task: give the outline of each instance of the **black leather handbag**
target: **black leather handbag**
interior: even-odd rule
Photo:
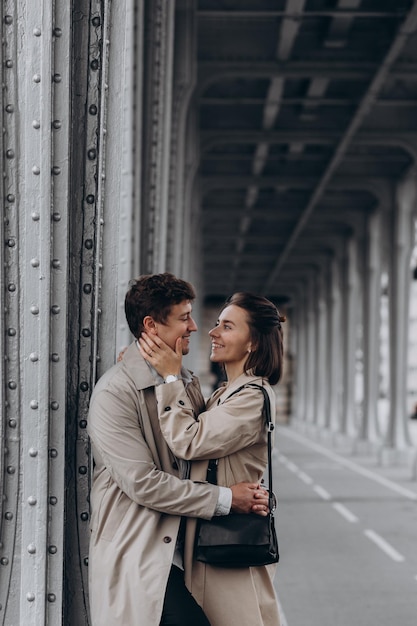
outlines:
[[[209,520],[200,520],[197,529],[195,548],[195,558],[199,561],[221,567],[231,568],[259,566],[279,562],[279,554],[274,515],[276,507],[276,501],[272,486],[272,451],[271,434],[274,428],[271,418],[270,402],[268,394],[264,388],[258,385],[250,384],[244,385],[261,389],[264,395],[264,412],[268,433],[268,474],[269,514],[265,516],[254,514],[230,514],[226,516],[217,516]],[[210,464],[211,474],[215,473],[216,461]],[[209,482],[217,483],[217,478],[212,477]],[[233,393],[240,391],[242,386]]]

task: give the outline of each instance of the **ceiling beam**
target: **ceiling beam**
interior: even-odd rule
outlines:
[[[285,10],[222,10],[208,9],[206,10],[197,10],[197,15],[200,20],[208,20],[219,19],[227,21],[231,19],[265,19],[273,17],[300,19],[299,12],[292,13]],[[328,10],[303,11],[302,18],[330,17],[335,18],[364,18],[368,19],[373,18],[385,19],[400,18],[406,16],[406,11],[401,9],[394,11],[347,10],[333,8]]]

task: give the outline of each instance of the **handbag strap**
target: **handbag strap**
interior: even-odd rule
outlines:
[[[273,491],[272,476],[272,433],[275,427],[271,417],[271,412],[270,399],[268,393],[265,388],[255,383],[248,383],[233,391],[226,399],[226,400],[246,387],[256,388],[261,390],[264,396],[264,408],[265,420],[267,428],[268,467],[268,482],[269,504],[270,514],[276,509],[276,498]],[[213,484],[217,484],[217,471],[218,459],[214,459],[209,461],[207,476],[207,480]]]

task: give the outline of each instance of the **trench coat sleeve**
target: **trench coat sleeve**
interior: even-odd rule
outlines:
[[[240,450],[266,441],[263,412],[264,398],[261,390],[246,387],[218,404],[212,404],[208,410],[195,417],[190,401],[186,395],[182,381],[171,383],[157,386],[156,393],[161,430],[168,445],[177,456],[189,460],[206,460],[214,457],[219,458],[230,455]]]
[[[218,487],[204,483],[196,483],[190,480],[182,480],[160,469],[156,465],[139,424],[137,409],[133,401],[125,394],[119,394],[102,388],[99,392],[93,394],[89,412],[88,431],[93,447],[93,454],[99,455],[111,477],[130,499],[140,505],[167,514],[183,516],[193,516],[209,519],[213,516],[218,498]]]

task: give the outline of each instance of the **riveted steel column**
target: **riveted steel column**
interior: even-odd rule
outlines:
[[[307,296],[306,303],[307,307],[306,320],[306,344],[307,348],[306,359],[307,363],[306,374],[306,396],[307,400],[306,409],[306,421],[313,424],[316,420],[315,408],[316,404],[316,395],[317,391],[315,387],[315,380],[316,360],[317,357],[316,350],[317,343],[316,338],[316,321],[317,317],[316,304],[316,276],[315,272],[311,272],[309,276],[307,287]]]
[[[68,64],[69,26],[68,9],[57,7],[49,0],[38,3],[25,3],[19,18],[19,76],[22,95],[20,106],[21,124],[22,185],[20,189],[21,241],[20,260],[22,277],[21,324],[22,344],[21,349],[22,375],[21,412],[22,456],[20,466],[22,476],[21,499],[22,503],[21,546],[20,623],[28,626],[49,623],[60,623],[62,602],[63,523],[64,501],[64,454],[66,375],[66,314],[68,165],[68,114],[69,68]]]
[[[357,341],[358,307],[359,296],[357,264],[357,239],[351,236],[346,243],[344,262],[342,298],[342,325],[343,329],[342,336],[342,409],[339,433],[344,436],[352,437],[356,434],[355,415],[355,357]]]
[[[409,304],[411,273],[410,265],[411,255],[414,243],[414,222],[417,210],[417,192],[415,180],[415,170],[399,185],[391,215],[391,257],[389,287],[389,300],[390,322],[389,326],[390,348],[390,409],[381,456],[382,462],[387,463],[400,460],[401,451],[408,448],[411,444],[408,428],[408,419],[406,403],[409,318]]]
[[[378,367],[378,361],[380,318],[381,255],[381,212],[377,211],[369,216],[364,248],[363,302],[364,306],[363,329],[364,392],[362,421],[359,426],[358,439],[359,444],[375,443],[379,438],[379,430],[377,413],[378,385],[379,372]]]
[[[326,406],[328,378],[326,359],[327,344],[328,320],[327,294],[328,290],[328,272],[327,263],[323,262],[318,271],[317,278],[317,290],[315,296],[315,363],[314,372],[315,376],[314,381],[315,392],[314,401],[314,420],[319,427],[327,427],[326,420]]]
[[[340,259],[335,255],[330,259],[329,272],[328,314],[327,353],[327,359],[326,370],[328,373],[326,384],[326,392],[327,396],[326,407],[326,426],[333,432],[338,431],[340,416],[340,400],[341,392],[340,369],[341,339],[341,313],[340,300],[341,296],[340,275]]]
[[[0,155],[2,177],[1,200],[1,289],[0,302],[2,314],[0,318],[1,334],[1,389],[0,434],[1,438],[0,467],[0,625],[11,624],[18,614],[19,594],[11,596],[10,590],[20,588],[19,560],[16,555],[20,548],[20,510],[18,506],[20,486],[20,443],[21,431],[20,408],[20,330],[21,326],[19,301],[21,289],[19,267],[19,158],[18,138],[17,46],[18,7],[14,0],[3,2],[0,10],[2,29],[2,104],[1,108],[2,148]]]

